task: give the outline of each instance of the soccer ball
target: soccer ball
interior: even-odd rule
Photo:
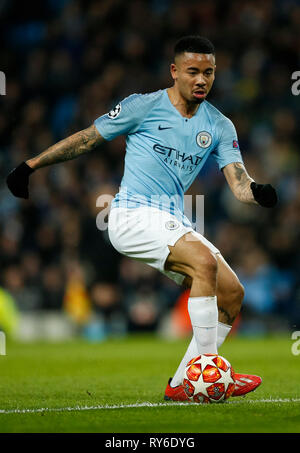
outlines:
[[[190,400],[197,403],[218,403],[227,400],[232,394],[235,388],[234,370],[228,360],[221,356],[216,354],[202,354],[194,358],[187,363],[184,374],[183,383],[184,390],[189,399]]]

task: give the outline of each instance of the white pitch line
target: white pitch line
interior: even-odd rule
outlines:
[[[188,406],[192,406],[211,407],[207,404],[202,404],[183,402],[154,403],[148,402],[141,402],[143,403],[112,405],[84,406],[67,407],[59,408],[44,408],[22,409],[0,409],[0,415],[15,414],[28,414],[33,413],[56,412],[71,412],[78,411],[101,410],[121,409],[140,408],[145,407],[156,408],[161,407],[182,406],[186,407]],[[268,399],[260,399],[250,400],[244,399],[240,400],[228,401],[224,404],[239,404],[276,403],[300,403],[300,398],[296,398],[274,399],[270,398]]]

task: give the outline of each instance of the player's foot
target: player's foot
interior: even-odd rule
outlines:
[[[244,374],[235,373],[234,376],[236,382],[235,383],[235,389],[232,395],[231,394],[232,397],[241,396],[253,391],[261,384],[262,380],[259,376]]]
[[[165,392],[164,399],[168,401],[189,401],[189,399],[185,393],[184,390],[183,385],[179,385],[175,387],[171,387],[170,383],[171,383],[172,378],[170,378],[167,385]]]

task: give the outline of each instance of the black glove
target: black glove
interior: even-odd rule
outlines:
[[[8,187],[14,196],[27,199],[29,198],[28,186],[30,174],[35,171],[24,162],[22,162],[19,166],[13,169],[7,177],[6,181]]]
[[[276,191],[270,184],[258,184],[254,182],[253,181],[250,185],[254,198],[261,206],[265,207],[270,208],[274,207],[277,203],[278,199]]]

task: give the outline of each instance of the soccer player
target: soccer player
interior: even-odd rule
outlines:
[[[193,331],[192,340],[173,377],[169,380],[165,392],[165,399],[183,401],[187,399],[182,386],[183,369],[190,359],[202,353],[216,353],[230,331],[233,322],[240,311],[244,290],[235,273],[226,262],[218,249],[199,233],[193,230],[192,225],[184,214],[184,194],[200,171],[210,155],[214,157],[225,177],[234,195],[239,201],[269,208],[275,206],[277,199],[276,190],[269,184],[258,184],[247,173],[240,153],[236,131],[231,121],[206,100],[215,78],[215,52],[213,44],[207,39],[199,36],[186,36],[177,42],[174,49],[174,60],[170,67],[174,86],[148,94],[133,94],[122,101],[110,112],[97,118],[91,126],[59,142],[37,156],[22,163],[7,176],[7,183],[14,196],[28,198],[28,177],[37,169],[78,157],[95,149],[105,140],[110,140],[121,134],[127,135],[126,146],[125,168],[119,192],[112,202],[108,225],[111,244],[122,254],[144,262],[157,269],[179,284],[190,286],[188,309]],[[236,385],[233,396],[243,395],[257,388],[261,382],[261,377],[235,373]]]

